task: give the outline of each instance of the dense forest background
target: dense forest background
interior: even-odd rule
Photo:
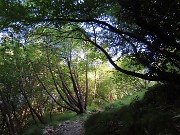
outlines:
[[[173,87],[177,86],[180,81],[180,50],[180,37],[180,19],[180,2],[177,0],[113,0],[32,0],[0,0],[0,134],[18,135],[33,123],[38,123],[47,124],[46,116],[51,118],[54,114],[59,114],[70,111],[80,114],[86,113],[100,108],[107,103],[111,103],[124,97],[134,95],[135,93],[144,91],[155,85],[167,84]]]

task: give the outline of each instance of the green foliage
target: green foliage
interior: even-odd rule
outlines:
[[[23,35],[37,35],[47,39],[51,42],[52,40],[54,45],[61,43],[56,39],[60,38],[64,41],[71,41],[79,45],[81,41],[90,43],[95,47],[98,52],[97,48],[101,50],[99,57],[104,53],[110,62],[117,70],[126,74],[149,80],[162,81],[162,80],[171,81],[177,81],[174,78],[174,73],[179,79],[178,71],[179,73],[179,41],[178,43],[179,35],[179,21],[175,18],[178,18],[178,8],[179,4],[178,1],[174,1],[166,0],[166,3],[162,0],[151,0],[150,2],[144,1],[121,1],[117,0],[113,1],[107,0],[106,1],[100,0],[99,1],[95,0],[79,1],[75,0],[61,1],[53,1],[49,0],[43,1],[30,0],[24,1],[5,1],[1,0],[1,10],[0,14],[2,22],[2,29],[9,31],[16,30],[20,33],[23,38],[30,38]],[[138,73],[134,71],[128,72],[113,62],[112,58],[117,58],[122,57],[132,56],[138,61],[138,65],[148,68],[148,74]],[[42,42],[38,42],[39,46],[43,44]],[[38,33],[30,33],[34,30]],[[168,73],[170,70],[171,74]],[[88,46],[87,48],[92,48]]]
[[[138,101],[142,99],[147,91],[148,90],[144,90],[134,93],[130,96],[126,96],[118,100],[108,104],[108,105],[105,106],[105,110],[108,111],[113,111],[118,109],[124,106],[126,106],[136,101]]]
[[[179,108],[179,104],[177,104],[177,102],[179,103],[179,98],[178,98],[180,94],[179,90],[179,86],[172,86],[172,84],[168,84],[170,85],[165,85],[157,86],[153,88],[146,92],[143,98],[134,98],[132,99],[130,104],[119,106],[120,107],[114,110],[108,111],[107,111],[93,115],[87,120],[86,125],[86,135],[92,135],[96,134],[101,135],[120,135],[118,134],[125,135],[157,135],[172,134],[174,135],[179,133],[179,129],[178,128],[179,122],[178,117],[176,120],[175,118],[180,112]],[[174,93],[175,94],[168,94],[167,96],[167,91]],[[123,102],[125,100],[120,100],[119,102]],[[164,93],[166,96],[166,98],[164,98]],[[141,92],[140,95],[144,95]],[[160,94],[155,94],[158,92]],[[113,106],[116,106],[116,102],[115,105]]]
[[[113,80],[112,77],[113,76],[112,71],[113,70],[110,66],[109,63],[101,60],[98,60],[91,64],[92,67],[88,75],[89,77],[89,95],[90,95],[89,99],[89,103],[94,102],[93,100],[99,100],[99,99],[103,100],[107,102],[109,102],[113,101],[117,99],[117,93],[116,85]]]
[[[75,113],[69,112],[64,112],[66,113],[58,114],[52,114],[52,115],[51,119],[49,115],[45,116],[45,118],[47,125],[43,125],[39,123],[37,124],[31,124],[31,126],[23,130],[25,131],[21,134],[23,135],[43,135],[43,129],[47,126],[54,126],[54,127],[58,126],[59,123],[67,120],[70,120],[77,116]]]
[[[43,130],[41,130],[45,127],[41,126],[34,125],[32,126],[28,129],[27,129],[25,133],[21,134],[24,135],[43,135]]]
[[[113,73],[112,80],[113,78],[114,83],[116,83],[117,94],[118,98],[122,98],[124,96],[131,95],[135,92],[140,91],[154,85],[156,83],[152,81],[149,81],[138,78],[124,74],[115,70]],[[142,73],[145,71],[144,67],[139,63],[136,61],[135,57],[123,57],[118,61],[118,65],[123,68],[128,70],[137,72]]]
[[[104,135],[104,134],[107,135],[113,134],[115,130],[117,130],[122,123],[121,123],[120,119],[127,121],[126,126],[128,127],[131,122],[133,118],[132,117],[132,111],[129,110],[126,106],[130,105],[132,102],[137,101],[137,96],[139,101],[141,99],[142,99],[146,91],[140,91],[142,92],[135,93],[135,94],[131,96],[127,96],[121,99],[107,105],[106,106],[107,102],[104,107],[105,111],[101,113],[100,112],[94,115],[90,116],[91,117],[87,120],[86,127],[87,127],[86,134],[89,135],[93,134]],[[93,125],[95,126],[92,126]]]
[[[148,103],[146,104],[150,106],[156,105],[155,106],[161,105],[161,107],[168,105],[172,105],[173,106],[178,107],[178,106],[180,102],[179,95],[180,95],[179,86],[180,85],[172,84],[167,84],[163,85],[160,84],[156,85],[155,86],[150,88],[148,93],[145,96],[142,102]]]
[[[73,112],[65,112],[61,114],[52,114],[52,115],[51,119],[49,115],[48,114],[45,118],[49,126],[57,126],[57,124],[59,124],[61,122],[68,120],[70,120],[77,116],[77,114]]]
[[[91,112],[96,112],[104,109],[104,105],[105,107],[108,103],[108,102],[100,98],[97,98],[95,99],[90,102],[88,107],[87,110]]]
[[[1,27],[0,40],[0,100],[3,104],[0,108],[0,119],[5,120],[0,122],[0,127],[4,127],[4,131],[9,130],[8,127],[19,125],[18,132],[26,125],[31,118],[31,114],[42,117],[46,114],[57,109],[56,101],[61,105],[68,107],[67,103],[73,103],[68,110],[85,104],[81,104],[76,95],[81,92],[81,102],[85,101],[86,97],[86,91],[89,90],[89,109],[94,110],[100,108],[108,102],[113,101],[127,95],[131,95],[142,90],[154,85],[154,83],[146,80],[166,81],[179,83],[180,78],[179,71],[179,26],[178,13],[179,2],[176,0],[153,0],[149,1],[139,0],[134,1],[130,0],[64,0],[60,1],[50,0],[0,0],[0,23]],[[163,106],[172,102],[176,103],[178,92],[165,90],[166,92],[159,90],[159,92],[148,92],[150,95],[141,102],[147,102],[149,108],[155,105],[161,104]],[[109,108],[116,108],[121,107],[130,103],[131,99],[125,98],[123,102],[111,104]],[[117,70],[112,73],[106,58]],[[12,124],[8,124],[3,121],[12,119]],[[59,64],[62,71],[58,70],[57,65]],[[71,82],[73,77],[77,84]],[[134,102],[141,98],[135,97]],[[135,102],[130,106],[136,107]],[[75,86],[80,91],[76,92]],[[162,113],[157,113],[160,118]],[[64,89],[69,92],[61,91]],[[55,100],[51,100],[53,96]]]

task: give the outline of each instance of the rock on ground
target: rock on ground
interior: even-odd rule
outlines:
[[[44,129],[43,131],[45,132],[42,132],[46,135],[84,135],[85,130],[84,129],[84,122],[80,120],[75,120],[77,121],[66,121],[60,124],[59,125],[59,126],[55,128],[51,127],[49,127],[49,126]]]

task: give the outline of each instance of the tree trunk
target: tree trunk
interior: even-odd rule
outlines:
[[[86,85],[85,98],[85,109],[87,109],[88,97],[89,90],[88,83],[88,56],[87,56],[86,69]]]
[[[94,79],[95,77],[94,84],[94,100],[96,97],[97,85],[97,73],[96,68],[95,66]]]
[[[24,97],[29,108],[34,121],[36,122],[36,120],[34,114],[35,114],[39,121],[43,124],[45,124],[45,121],[43,119],[36,111],[31,105],[30,101],[29,101],[25,91],[22,85],[23,85],[22,82],[22,78],[21,76],[19,83],[19,85],[21,93]]]

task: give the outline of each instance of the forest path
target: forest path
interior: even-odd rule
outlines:
[[[77,120],[73,121],[64,121],[64,122],[59,124],[59,126],[55,128],[53,127],[46,127],[44,130],[43,134],[48,135],[84,135],[85,131],[84,126],[84,121],[82,120]]]

